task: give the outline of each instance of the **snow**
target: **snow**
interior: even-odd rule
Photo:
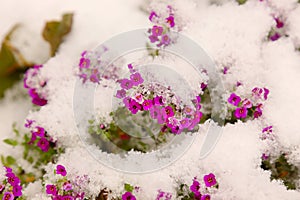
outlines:
[[[207,1],[174,1],[180,21],[186,25],[182,33],[199,43],[216,63],[219,70],[228,65],[229,70],[227,75],[222,76],[225,89],[230,91],[237,80],[244,84],[236,91],[242,95],[248,95],[254,86],[270,88],[270,97],[265,105],[263,119],[229,125],[223,128],[222,135],[213,151],[205,158],[200,160],[200,149],[210,124],[204,124],[192,145],[176,162],[160,170],[143,174],[126,173],[114,170],[100,163],[90,152],[94,147],[88,147],[79,137],[74,116],[73,98],[76,81],[75,70],[81,51],[91,49],[117,34],[134,29],[149,27],[148,16],[139,9],[148,7],[148,3],[135,0],[123,1],[119,0],[85,1],[76,0],[71,2],[58,0],[48,1],[29,0],[25,1],[10,0],[5,2],[0,8],[1,27],[0,34],[1,39],[13,24],[20,21],[27,29],[28,33],[41,31],[45,20],[59,19],[62,13],[70,11],[74,13],[74,25],[71,33],[66,39],[55,56],[46,62],[41,70],[42,74],[50,80],[47,85],[50,95],[49,103],[37,112],[28,112],[31,108],[29,98],[13,98],[20,90],[21,85],[7,92],[6,96],[0,103],[1,111],[0,115],[1,139],[7,138],[11,133],[11,125],[15,121],[21,128],[25,118],[36,119],[38,123],[46,129],[51,136],[58,140],[58,145],[66,148],[66,152],[59,157],[58,163],[64,165],[72,178],[78,175],[88,175],[91,181],[88,187],[89,194],[96,196],[105,186],[118,195],[123,192],[124,183],[142,187],[137,199],[154,199],[158,189],[174,193],[175,180],[179,179],[190,185],[194,176],[200,177],[211,172],[215,173],[220,186],[219,190],[213,195],[213,199],[246,199],[284,199],[295,200],[300,199],[300,191],[288,191],[280,181],[269,181],[270,173],[259,168],[260,157],[266,146],[259,138],[260,131],[267,125],[273,125],[280,146],[291,151],[290,161],[300,167],[300,139],[299,126],[300,108],[297,104],[300,96],[296,89],[300,87],[300,56],[294,49],[300,45],[299,22],[300,7],[293,1],[280,0],[264,2],[249,0],[245,5],[239,6],[235,1],[213,1],[219,4],[211,4]],[[273,16],[275,11],[287,18],[287,32],[290,37],[273,42],[268,42],[266,37],[274,23]],[[39,181],[28,186],[24,193],[31,199],[48,199],[42,192]],[[48,52],[44,43],[41,52],[35,49],[42,43],[37,42],[33,52],[26,55],[32,61]],[[53,172],[54,164],[46,165],[47,174],[45,178],[48,183],[54,180]],[[1,145],[0,154],[10,153],[19,156],[6,145]],[[154,2],[151,6],[159,8],[160,3]],[[23,8],[30,8],[30,12]],[[112,157],[102,154],[113,160]],[[165,64],[171,63],[165,60]]]

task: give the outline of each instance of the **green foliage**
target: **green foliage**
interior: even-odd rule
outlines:
[[[14,171],[17,176],[20,177],[22,184],[27,184],[36,180],[42,177],[45,173],[43,166],[51,162],[55,164],[57,158],[59,154],[63,153],[63,150],[56,147],[54,143],[50,142],[50,147],[48,151],[44,152],[36,145],[37,141],[33,144],[29,144],[31,138],[28,133],[21,135],[15,124],[13,126],[13,131],[15,134],[14,138],[5,139],[3,142],[12,146],[13,147],[20,146],[23,151],[23,157],[21,157],[36,169],[39,172],[34,174],[31,172],[27,171],[20,166],[18,161],[13,157],[9,155],[5,157],[5,156],[1,155],[1,161],[4,166],[11,167]]]
[[[189,186],[186,184],[181,183],[176,189],[176,199],[181,200],[192,200],[196,199],[194,197],[193,191],[192,193],[189,189]]]
[[[73,14],[71,13],[67,13],[62,16],[62,20],[60,21],[51,21],[47,22],[43,30],[43,36],[46,41],[48,41],[51,47],[51,56],[54,56],[56,52],[63,40],[66,35],[71,31],[73,20]]]
[[[298,168],[294,165],[289,163],[287,159],[285,154],[280,154],[280,155],[274,158],[275,157],[270,157],[266,160],[263,160],[261,164],[262,169],[271,171],[271,175],[270,179],[273,180],[273,179],[278,180],[282,180],[287,189],[295,190],[296,188],[296,183],[299,179],[299,175]]]
[[[248,0],[235,0],[237,1],[239,5],[245,4],[247,1]]]
[[[134,189],[135,188],[131,185],[127,183],[125,183],[124,186],[124,190],[128,192],[131,192],[132,193]]]

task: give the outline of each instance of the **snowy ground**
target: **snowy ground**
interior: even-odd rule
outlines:
[[[300,93],[296,91],[300,86],[300,53],[294,50],[300,46],[300,5],[294,0],[278,0],[270,1],[269,6],[264,2],[253,0],[241,6],[232,1],[220,1],[223,5],[210,5],[205,1],[175,1],[176,8],[187,25],[183,33],[190,37],[200,44],[214,60],[220,69],[224,64],[230,65],[228,74],[223,77],[225,86],[240,80],[244,85],[242,91],[249,91],[256,86],[270,88],[270,97],[265,106],[263,119],[226,126],[223,130],[222,136],[212,153],[203,160],[199,160],[198,150],[204,140],[205,134],[200,134],[187,153],[176,162],[168,167],[156,172],[140,175],[129,174],[117,172],[102,165],[89,154],[84,145],[78,138],[73,116],[73,90],[76,78],[74,74],[74,66],[78,61],[80,53],[87,49],[92,49],[112,36],[133,29],[149,27],[148,15],[140,10],[145,4],[138,0],[116,1],[105,0],[97,1],[44,1],[32,0],[22,1],[12,0],[8,1],[2,0],[0,10],[0,39],[15,23],[20,22],[27,27],[28,32],[40,32],[46,19],[59,18],[62,13],[70,11],[75,13],[73,30],[61,46],[56,56],[49,60],[41,72],[50,78],[48,86],[51,94],[48,105],[44,107],[38,112],[29,114],[30,118],[34,118],[56,139],[67,148],[66,153],[59,158],[59,162],[63,164],[69,169],[71,174],[88,174],[92,179],[90,191],[95,194],[103,187],[107,187],[117,192],[122,190],[124,181],[141,187],[142,191],[139,199],[153,199],[156,195],[158,189],[174,192],[174,183],[171,177],[181,178],[189,184],[194,176],[214,172],[220,185],[218,192],[213,195],[213,199],[236,199],[240,200],[261,199],[278,199],[295,200],[300,199],[300,192],[287,190],[281,182],[271,181],[269,172],[260,169],[260,157],[264,147],[258,136],[262,128],[268,125],[272,125],[281,145],[294,153],[291,162],[300,164],[300,137],[299,128],[300,108],[297,104],[300,98]],[[1,130],[0,139],[4,139],[10,135],[12,122],[17,122],[21,127],[31,107],[30,100],[22,97],[12,100],[13,93],[17,93],[21,88],[14,88],[0,103],[0,126]],[[286,33],[290,36],[273,42],[266,41],[266,36],[275,22],[272,16],[272,14],[283,15],[286,19]],[[33,53],[28,56],[34,60],[45,53],[39,51],[40,45],[48,46],[41,41],[36,42]],[[41,199],[40,192],[33,186],[25,192],[29,199]],[[0,153],[5,155],[9,151],[7,147],[1,144]],[[46,167],[50,173],[54,167],[50,165]]]

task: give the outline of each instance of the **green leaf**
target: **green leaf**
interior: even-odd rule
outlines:
[[[19,143],[15,140],[11,139],[4,139],[3,142],[9,145],[13,146],[17,146],[18,144]]]
[[[246,0],[236,0],[239,4],[240,5],[244,4],[248,1]]]
[[[125,191],[129,192],[133,192],[134,188],[134,187],[127,183],[125,183],[124,186]]]
[[[51,21],[47,22],[42,33],[45,40],[50,43],[51,49],[51,55],[54,56],[56,52],[60,45],[63,41],[64,36],[65,36],[71,31],[73,19],[73,14],[71,13],[67,13],[62,16],[62,20],[60,21]]]
[[[4,96],[4,94],[5,90],[9,88],[16,82],[21,79],[21,75],[25,70],[26,68],[32,65],[33,64],[28,63],[20,53],[18,49],[13,46],[10,40],[11,36],[18,27],[18,25],[15,25],[9,32],[5,37],[3,41],[2,42],[0,52],[0,98]]]
[[[16,162],[15,158],[14,158],[11,156],[7,156],[6,159],[6,163],[10,166],[15,164]]]

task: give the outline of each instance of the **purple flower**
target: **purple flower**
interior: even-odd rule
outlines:
[[[116,97],[121,99],[125,97],[126,95],[126,91],[123,89],[119,90],[117,90],[117,92]]]
[[[161,113],[161,110],[159,106],[154,106],[150,108],[150,115],[152,119],[157,119],[159,115],[160,117]]]
[[[0,193],[4,190],[5,186],[0,184]]]
[[[190,124],[189,119],[187,118],[185,118],[181,120],[180,123],[181,126],[184,130],[184,128],[188,128]]]
[[[90,60],[86,58],[81,58],[80,60],[79,67],[82,68],[89,68],[90,66]]]
[[[247,108],[252,108],[252,103],[249,99],[245,99],[242,101],[242,105],[243,107],[249,109]]]
[[[13,195],[16,197],[22,196],[22,187],[23,186],[17,185],[13,187]]]
[[[12,173],[12,169],[10,167],[6,167],[5,165],[6,172],[8,173]]]
[[[100,81],[98,72],[94,72],[96,73],[92,73],[90,76],[90,81],[94,83],[99,83],[99,81]]]
[[[44,152],[48,152],[49,148],[49,142],[46,138],[42,138],[38,141],[37,146]]]
[[[127,79],[122,79],[121,82],[121,88],[126,89],[124,90],[128,90],[132,88],[133,86],[133,82],[131,80]]]
[[[198,182],[196,176],[193,180],[193,182],[191,186],[190,187],[190,191],[194,193],[195,196],[199,196],[200,194],[200,190],[199,192],[200,187],[200,183]]]
[[[264,92],[264,100],[267,100],[269,94],[269,90],[267,88],[263,88]]]
[[[62,200],[74,200],[74,197],[69,195],[65,195],[67,196],[62,196]]]
[[[32,101],[33,104],[40,106],[42,106],[46,105],[48,101],[45,99],[37,97],[38,98],[33,98]]]
[[[137,86],[143,83],[144,81],[140,74],[141,73],[135,73],[134,75],[133,73],[130,77],[131,80],[133,85]]]
[[[63,190],[68,191],[72,190],[73,188],[72,189],[72,184],[69,182],[65,182],[63,185]]]
[[[153,11],[152,11],[149,16],[149,19],[152,23],[153,18],[159,16]]]
[[[36,121],[32,120],[26,119],[25,127],[27,128],[31,128],[31,125],[34,124],[32,123]]]
[[[151,35],[149,37],[151,43],[154,43],[158,41],[159,40],[157,36]]]
[[[31,138],[29,142],[27,143],[29,144],[33,144],[37,138],[36,132],[32,132],[31,134]]]
[[[264,153],[263,153],[261,158],[264,160],[268,160],[269,159],[269,155],[268,155]]]
[[[163,31],[163,27],[159,26],[153,26],[152,29],[152,35],[154,36],[158,36],[162,35]]]
[[[136,197],[134,195],[133,196],[131,192],[125,192],[122,196],[122,200],[136,200]]]
[[[257,98],[260,98],[263,91],[263,89],[256,87],[252,89],[252,95]]]
[[[228,70],[229,68],[225,66],[223,69],[223,74],[227,74],[228,72]]]
[[[215,178],[215,175],[212,173],[209,174],[204,176],[204,179],[203,177],[206,186],[209,187],[211,187],[217,184],[217,182]]]
[[[150,110],[150,109],[153,105],[153,100],[151,99],[147,100],[145,100],[142,105],[143,105],[143,109],[146,110]]]
[[[270,36],[270,40],[273,41],[279,40],[278,39],[282,36],[277,32],[274,33],[274,34]]]
[[[163,105],[164,103],[163,104],[163,100],[162,96],[156,96],[154,99],[154,104],[157,105]]]
[[[167,19],[166,17],[166,21],[170,26],[171,28],[175,26],[174,18],[171,14]]]
[[[233,105],[236,106],[238,106],[239,102],[240,104],[241,98],[234,93],[232,93],[228,99],[228,102]]]
[[[256,108],[253,115],[254,115],[254,119],[258,118],[262,115],[261,104],[259,104]]]
[[[186,115],[193,115],[194,114],[194,110],[189,106],[186,106],[183,111]]]
[[[166,34],[164,35],[162,35],[161,40],[161,44],[166,45],[170,44],[170,40],[171,41],[169,36]]]
[[[142,107],[139,103],[134,100],[131,100],[129,104],[129,110],[130,110],[132,114],[136,114],[138,111],[142,109]]]
[[[180,134],[182,131],[181,127],[178,125],[173,125],[171,128],[171,132],[175,134]]]
[[[46,185],[46,193],[49,194],[53,195],[57,195],[57,189],[55,185],[48,185],[50,184]]]
[[[268,134],[273,132],[272,128],[274,127],[271,126],[267,126],[269,127],[265,127],[262,131],[262,133],[268,133]]]
[[[7,179],[8,183],[12,186],[16,186],[20,183],[20,179],[16,176],[15,175],[14,173],[10,172],[6,174]]]
[[[14,199],[14,195],[13,194],[9,192],[5,192],[3,196],[2,200],[13,200]]]
[[[284,22],[279,19],[280,18],[275,18],[276,23],[276,27],[279,29],[283,27],[284,26]]]
[[[61,174],[59,175],[66,176],[67,175],[67,171],[66,171],[64,166],[60,165],[57,165],[56,170],[56,174]]]
[[[125,97],[123,100],[123,102],[126,108],[127,107],[129,110],[131,100],[133,100],[129,97]]]
[[[200,87],[202,91],[206,89],[207,88],[207,84],[203,83],[201,83]]]
[[[46,136],[45,135],[45,131],[43,127],[37,126],[36,127],[36,131],[34,132],[37,136],[42,137]]]
[[[172,117],[174,116],[174,112],[172,107],[170,106],[166,106],[168,107],[163,108],[163,115],[167,117],[167,118]]]
[[[83,74],[79,74],[79,78],[82,78],[83,79],[83,83],[85,83],[87,80],[87,74],[81,73]]]
[[[142,103],[143,99],[143,95],[141,94],[137,94],[134,98],[137,102]]]
[[[236,109],[234,115],[235,113],[235,117],[238,119],[242,118],[246,118],[248,113],[248,110],[244,107],[240,107]]]
[[[52,196],[53,200],[62,200],[62,196],[61,195],[57,195],[53,197]]]
[[[206,195],[201,196],[201,200],[210,200],[211,199],[209,194],[204,194]]]

